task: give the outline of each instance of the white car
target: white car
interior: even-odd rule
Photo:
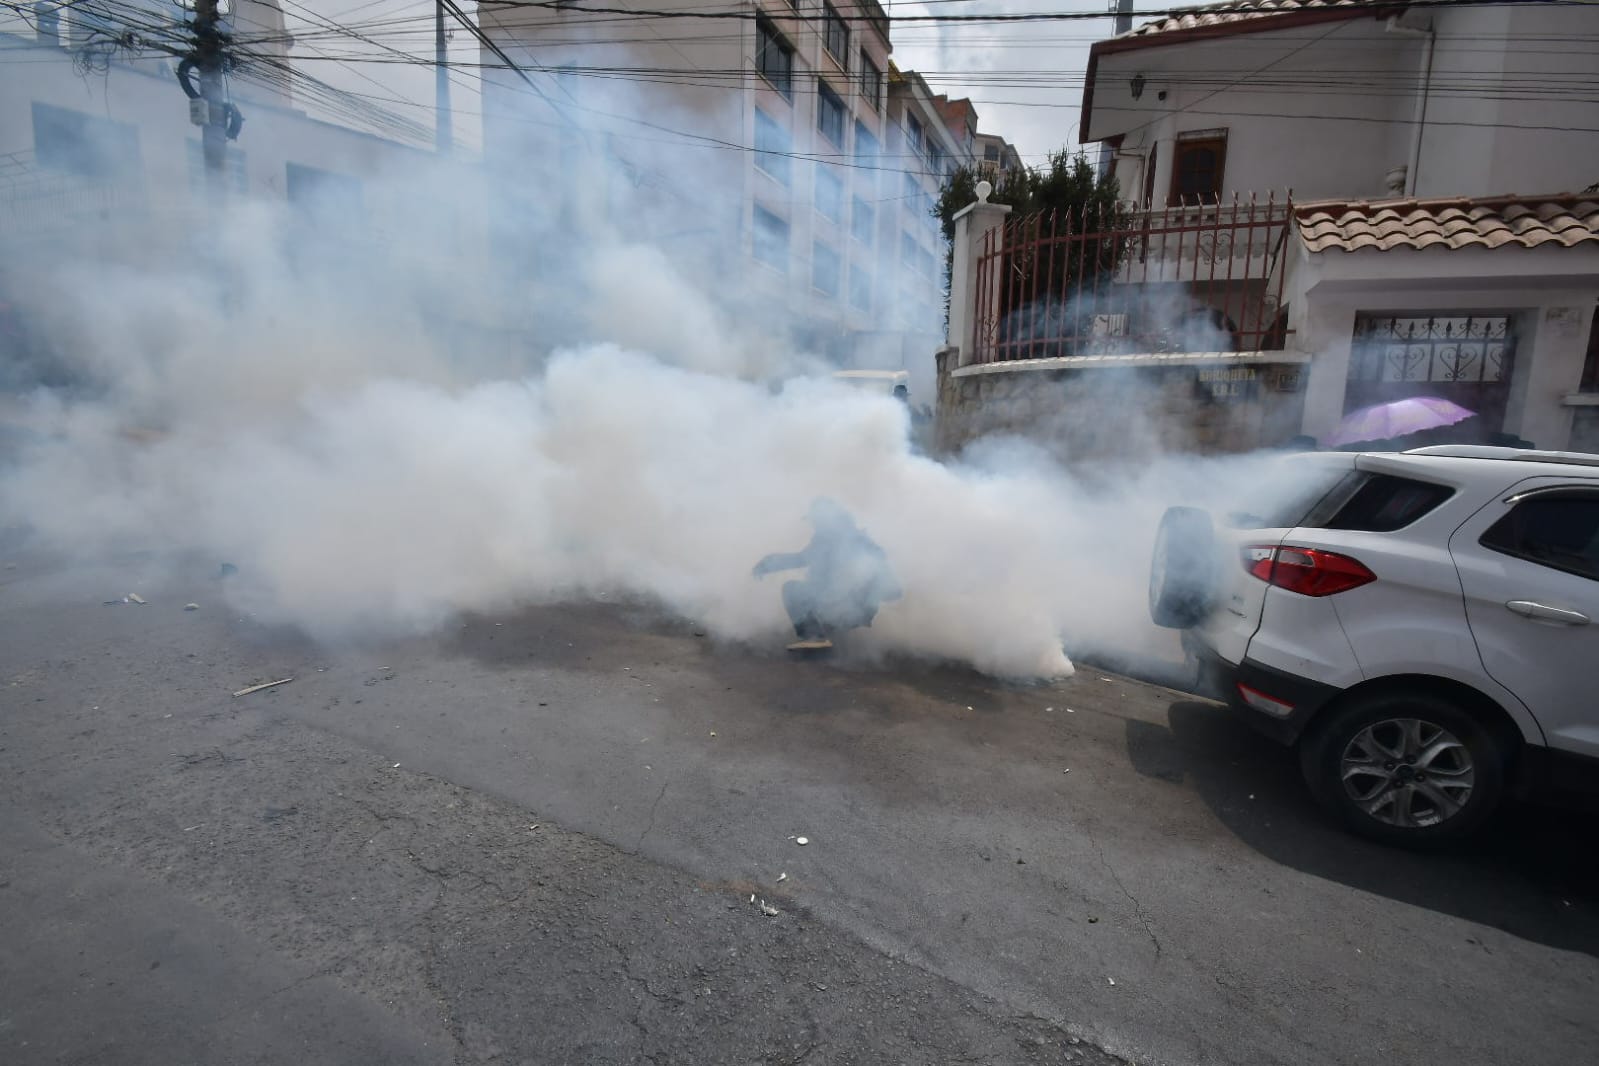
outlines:
[[[1224,697],[1272,737],[1298,747],[1304,776],[1315,796],[1357,832],[1392,843],[1423,845],[1462,837],[1481,824],[1507,795],[1589,794],[1599,787],[1599,455],[1451,446],[1396,453],[1313,453],[1283,458],[1293,492],[1277,493],[1269,514],[1236,514],[1218,523],[1204,509],[1170,508],[1162,520],[1151,574],[1150,610],[1156,624],[1183,630],[1183,644],[1200,663],[1209,693]]]

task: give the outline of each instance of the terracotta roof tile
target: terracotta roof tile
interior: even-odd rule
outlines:
[[[1515,246],[1533,248],[1548,244],[1570,247],[1589,242],[1599,243],[1599,193],[1534,197],[1500,197],[1471,200],[1462,199],[1317,202],[1297,205],[1293,212],[1299,232],[1309,251],[1445,247],[1451,248]]]
[[[1124,38],[1153,36],[1166,33],[1190,30],[1258,19],[1264,19],[1295,12],[1310,10],[1369,7],[1374,8],[1395,6],[1393,2],[1381,3],[1374,0],[1228,0],[1228,2],[1198,6],[1180,14],[1145,23],[1122,35]]]

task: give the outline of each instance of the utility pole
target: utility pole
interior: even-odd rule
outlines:
[[[436,149],[439,155],[447,155],[451,152],[453,144],[447,53],[448,42],[445,26],[446,11],[443,0],[435,0],[436,102]]]
[[[191,102],[191,117],[198,113],[201,118],[202,151],[206,176],[207,198],[214,204],[220,203],[225,193],[226,145],[230,124],[223,83],[223,36],[219,26],[218,0],[195,0],[195,33],[196,43],[193,59],[199,74],[199,101],[204,108],[195,108]]]

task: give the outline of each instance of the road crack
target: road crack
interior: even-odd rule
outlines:
[[[653,830],[657,810],[669,786],[669,782],[663,782],[662,787],[651,807],[647,823],[634,845],[631,853],[636,855],[645,840]]]
[[[1094,849],[1102,867],[1111,877],[1118,888],[1133,907],[1135,916],[1151,941],[1155,951],[1155,957],[1157,961],[1162,957],[1163,949],[1160,940],[1154,931],[1151,923],[1140,902],[1129,890],[1114,867],[1106,859],[1103,848],[1095,836],[1090,825],[1084,823],[1084,830]]]

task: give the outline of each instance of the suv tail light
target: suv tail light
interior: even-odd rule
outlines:
[[[1268,584],[1307,596],[1318,597],[1340,593],[1376,581],[1376,575],[1358,561],[1350,557],[1323,550],[1289,546],[1253,545],[1243,549],[1242,562],[1247,572]]]

